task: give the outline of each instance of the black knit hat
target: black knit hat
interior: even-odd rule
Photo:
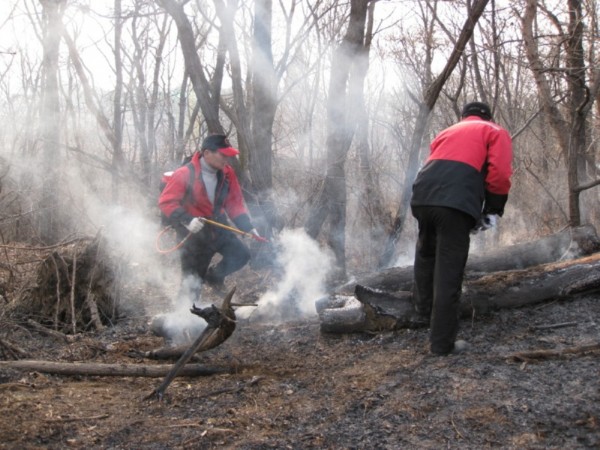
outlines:
[[[204,139],[202,143],[201,148],[203,150],[207,149],[213,151],[218,151],[229,157],[235,156],[239,154],[239,151],[233,147],[231,145],[226,135],[211,135]]]
[[[480,102],[471,102],[464,105],[462,112],[462,117],[472,116],[474,115],[479,117],[485,120],[492,120],[492,116],[490,108],[486,103]]]

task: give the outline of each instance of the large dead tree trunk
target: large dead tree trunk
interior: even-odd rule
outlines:
[[[569,258],[591,254],[600,250],[600,240],[594,227],[589,224],[572,229],[568,228],[558,233],[541,238],[534,241],[517,244],[500,248],[480,254],[470,254],[466,268],[466,279],[472,278],[484,273],[525,268]],[[397,291],[407,291],[412,289],[413,275],[413,266],[406,267],[395,267],[364,275],[358,277],[355,283],[348,284],[338,291],[342,294],[347,294],[352,292],[356,284],[367,286],[390,292]]]
[[[552,300],[569,298],[579,294],[590,293],[600,290],[600,252],[590,256],[568,261],[537,266],[529,269],[498,272],[466,282],[463,288],[460,311],[462,317],[470,317],[503,308],[511,308],[534,304]],[[332,333],[371,332],[427,326],[429,324],[415,313],[412,304],[412,295],[410,291],[387,292],[356,285],[354,296],[335,296],[317,302],[322,331]]]
[[[497,309],[523,306],[600,290],[600,253],[594,253],[590,256],[556,262],[556,260],[576,256],[575,249],[581,254],[600,251],[598,238],[593,227],[581,227],[574,230],[569,230],[532,242],[499,249],[489,255],[470,258],[461,301],[461,314],[468,317]],[[413,267],[391,269],[361,279],[355,284],[349,285],[336,294],[316,302],[321,322],[321,330],[325,332],[341,333],[390,330],[402,328],[410,328],[428,325],[427,321],[415,314],[412,304]]]

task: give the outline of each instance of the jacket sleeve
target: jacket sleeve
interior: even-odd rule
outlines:
[[[185,198],[187,185],[190,176],[189,169],[184,166],[174,172],[161,193],[159,197],[159,208],[171,223],[189,223],[194,217],[184,209],[183,204]]]
[[[229,192],[224,203],[224,207],[229,217],[240,230],[248,232],[254,228],[251,222],[248,211],[245,204],[239,182],[232,168],[228,175],[229,177]]]
[[[488,143],[487,168],[487,172],[485,180],[485,201],[483,211],[484,214],[497,214],[502,217],[504,211],[504,207],[508,198],[508,194],[511,186],[512,166],[512,142],[509,134],[506,130],[502,129],[493,135]]]

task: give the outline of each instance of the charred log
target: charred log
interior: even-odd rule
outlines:
[[[466,279],[475,278],[484,273],[519,269],[523,269],[560,260],[566,260],[591,254],[600,251],[600,240],[594,227],[589,224],[572,229],[568,228],[558,233],[529,242],[504,247],[480,254],[470,254],[466,268]],[[347,294],[352,294],[355,285],[371,286],[387,292],[408,291],[412,290],[413,274],[413,267],[394,267],[360,277],[355,283],[349,285],[340,293]]]
[[[161,401],[166,390],[174,378],[179,375],[181,371],[195,353],[217,346],[229,337],[235,329],[235,313],[230,303],[236,290],[235,286],[229,293],[223,301],[220,309],[211,304],[211,307],[201,309],[193,307],[191,312],[205,319],[207,323],[207,327],[190,347],[183,353],[178,361],[173,366],[159,387],[156,388],[147,398],[155,396]]]
[[[503,308],[513,308],[553,300],[570,298],[575,295],[600,291],[600,252],[590,256],[573,260],[542,265],[528,269],[500,272],[465,281],[461,302],[461,315],[466,318]],[[321,322],[321,331],[331,333],[372,332],[417,327],[427,325],[427,321],[415,314],[412,305],[412,293],[408,291],[389,292],[357,285],[354,295],[335,295],[317,302],[317,308]]]
[[[199,316],[206,320],[209,330],[205,329],[196,340],[204,338],[201,345],[197,347],[192,354],[209,350],[219,345],[229,338],[234,332],[236,324],[236,317],[232,306],[231,301],[235,292],[235,287],[227,295],[219,309],[213,305],[210,307],[201,309],[194,307],[191,311],[191,313]],[[166,346],[143,353],[140,356],[151,359],[170,360],[174,360],[182,357],[191,346],[189,345]]]

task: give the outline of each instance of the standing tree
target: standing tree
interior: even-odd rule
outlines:
[[[61,115],[59,97],[58,70],[59,50],[62,32],[62,19],[66,6],[66,0],[40,0],[43,10],[43,74],[42,97],[40,113],[40,130],[42,145],[42,153],[41,163],[45,170],[45,176],[43,182],[43,191],[41,203],[43,209],[39,219],[39,230],[40,238],[45,242],[51,244],[59,240],[61,231],[61,220],[58,205],[59,200],[60,172],[63,159],[60,134],[61,126]]]
[[[553,51],[546,63],[540,53],[537,35],[534,31],[534,24],[538,18],[538,0],[527,0],[522,22],[522,29],[528,58],[538,90],[539,101],[552,127],[567,165],[567,171],[569,195],[569,226],[574,227],[581,225],[580,195],[582,191],[600,184],[600,179],[586,180],[586,155],[589,132],[588,116],[600,91],[600,70],[594,54],[594,35],[588,38],[591,50],[589,65],[585,62],[584,42],[585,38],[582,2],[578,0],[568,0],[568,21],[566,31],[559,18],[547,8],[542,7],[543,12],[558,31],[557,41],[561,50]],[[550,79],[552,73],[562,77],[566,83],[567,92],[563,96],[562,91],[565,85],[561,79]],[[566,103],[564,112],[556,98],[564,98]],[[592,80],[589,86],[586,80],[588,76]],[[596,17],[592,10],[591,17]]]
[[[184,59],[185,67],[186,72],[190,78],[194,92],[207,125],[209,134],[223,133],[223,128],[219,120],[219,97],[216,93],[220,94],[220,89],[222,81],[222,72],[218,70],[214,72],[216,75],[211,82],[205,76],[202,63],[196,50],[195,37],[191,23],[185,13],[183,5],[174,0],[155,0],[173,19],[177,28],[179,41]]]
[[[358,118],[352,111],[360,97],[361,90],[356,87],[355,76],[361,84],[364,80],[365,72],[361,69],[365,63],[363,58],[368,57],[365,34],[368,5],[371,0],[352,0],[347,30],[340,44],[333,54],[327,104],[328,118],[326,172],[322,187],[318,197],[312,206],[305,227],[309,235],[314,238],[319,234],[325,222],[329,217],[329,227],[327,239],[336,257],[337,267],[340,276],[345,276],[346,270],[345,245],[346,221],[346,207],[347,201],[345,167],[347,157],[355,132]],[[348,86],[354,86],[351,91]]]
[[[119,176],[118,178],[119,169],[123,163],[123,109],[122,105],[123,83],[123,65],[121,49],[122,45],[121,39],[123,26],[122,9],[122,0],[114,0],[114,21],[115,19],[114,33],[115,87],[113,97],[113,124],[114,136],[111,166],[111,179],[112,199],[116,202],[119,196]]]

